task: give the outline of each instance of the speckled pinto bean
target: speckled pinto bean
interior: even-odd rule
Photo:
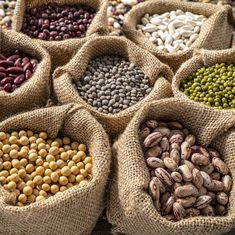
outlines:
[[[16,88],[21,86],[24,82],[30,78],[36,69],[38,63],[39,63],[37,59],[33,58],[18,50],[13,51],[15,52],[6,55],[0,54],[0,90],[3,90],[7,92],[13,92]]]
[[[95,10],[89,6],[81,5],[60,5],[56,3],[50,3],[47,5],[44,4],[38,7],[27,9],[25,15],[22,27],[22,32],[33,38],[37,38],[43,40],[54,40],[58,41],[71,38],[80,38],[85,36],[87,30],[93,19],[95,14]]]
[[[156,209],[163,217],[173,222],[189,217],[202,215],[207,216],[224,216],[229,206],[229,195],[233,183],[229,168],[215,149],[207,148],[196,145],[196,136],[190,134],[188,129],[184,128],[181,123],[175,122],[164,122],[152,119],[145,122],[140,125],[139,135],[141,143],[143,147],[144,153],[151,178],[149,183],[148,192],[152,199]]]

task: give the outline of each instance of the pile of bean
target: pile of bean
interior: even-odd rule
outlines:
[[[24,82],[30,78],[35,71],[38,63],[38,60],[18,50],[13,51],[15,52],[6,55],[0,54],[0,90],[3,90],[7,92],[11,92],[15,90],[16,88],[21,86]]]
[[[92,178],[91,172],[92,168],[92,157],[86,156],[86,146],[77,142],[72,142],[70,138],[66,137],[53,140],[49,139],[46,132],[40,132],[39,134],[35,134],[31,131],[24,131],[22,130],[18,132],[12,132],[11,134],[0,132],[0,184],[7,190],[16,196],[16,206],[22,206],[45,199],[49,197],[81,183],[85,183]]]
[[[12,18],[14,11],[16,3],[16,0],[3,0],[5,1],[0,0],[0,27],[9,29],[11,28]]]
[[[80,37],[84,37],[89,26],[90,25],[95,14],[95,10],[89,6],[81,5],[60,5],[56,3],[50,3],[47,5],[41,5],[41,6],[26,10],[22,28],[22,32],[28,35],[33,38],[37,38],[43,40],[55,40],[57,41],[65,39]]]
[[[144,0],[109,0],[108,11],[108,23],[110,27],[114,28],[114,30],[120,30],[123,24],[124,15],[134,6],[139,3],[146,1]]]
[[[90,62],[84,74],[78,81],[74,81],[79,94],[87,103],[95,108],[98,112],[115,114],[135,104],[142,99],[151,92],[151,87],[150,82],[147,76],[134,64],[127,61],[123,58],[118,56],[105,56],[94,59]]]
[[[218,107],[216,108],[222,109],[235,108],[235,64],[228,64],[222,63],[220,64],[216,64],[210,67],[203,67],[199,69],[194,73],[186,79],[182,81],[180,89],[186,95],[191,99],[198,102],[202,102],[213,107]]]
[[[156,44],[158,49],[167,53],[181,52],[187,50],[195,41],[198,37],[203,23],[207,19],[205,16],[201,15],[194,14],[190,12],[184,12],[179,9],[178,10],[164,13],[159,15],[157,14],[152,15],[146,14],[141,18],[141,23],[137,25],[137,29],[145,34],[145,35],[152,43]]]
[[[178,122],[158,122],[155,120],[149,120],[143,124],[140,130],[140,138],[143,145],[147,164],[150,170],[151,178],[148,191],[152,198],[157,211],[165,218],[171,221],[176,221],[193,216],[205,215],[206,216],[222,216],[226,214],[229,201],[229,195],[232,185],[232,179],[230,175],[229,169],[217,151],[211,148],[207,149],[201,146],[195,145],[197,139],[191,133]]]

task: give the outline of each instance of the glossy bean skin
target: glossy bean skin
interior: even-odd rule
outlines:
[[[37,59],[33,58],[18,50],[16,50],[12,53],[8,54],[0,54],[0,90],[3,90],[7,92],[12,92],[17,88],[21,86],[24,82],[32,76],[37,67],[38,62],[39,63]]]

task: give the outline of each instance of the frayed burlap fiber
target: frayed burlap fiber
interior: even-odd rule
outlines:
[[[44,4],[54,3],[55,2],[58,4],[82,4],[87,5],[96,10],[96,14],[89,27],[86,33],[86,37],[82,38],[77,38],[69,39],[61,41],[46,41],[37,39],[33,39],[34,43],[38,43],[44,47],[48,50],[51,56],[53,69],[59,66],[61,66],[69,62],[74,53],[76,53],[80,46],[84,44],[88,37],[91,37],[98,34],[105,34],[108,32],[107,25],[107,0],[17,0],[16,7],[14,13],[12,26],[13,30],[20,32],[22,27],[25,10]]]
[[[8,93],[4,91],[0,91],[0,103],[1,109],[0,116],[0,120],[16,113],[29,110],[31,109],[45,106],[49,97],[50,93],[50,77],[51,65],[50,58],[47,52],[40,46],[35,44],[26,36],[10,30],[0,30],[0,54],[9,53],[14,52],[14,50],[18,49],[28,54],[34,58],[38,59],[40,63],[37,66],[36,70],[31,77],[12,93]]]
[[[179,68],[181,64],[187,60],[192,57],[193,51],[196,48],[203,48],[213,50],[228,49],[231,45],[233,25],[232,20],[233,19],[232,12],[232,8],[228,6],[223,7],[210,4],[205,5],[200,3],[192,3],[184,2],[176,0],[175,1],[169,0],[151,0],[141,3],[136,6],[125,16],[124,21],[123,29],[126,36],[137,44],[153,53],[159,59],[163,62],[166,63],[175,71]],[[147,13],[151,14],[161,14],[168,11],[178,10],[176,9],[180,9],[184,11],[189,11],[195,14],[200,14],[205,16],[208,18],[201,28],[200,34],[198,38],[192,45],[190,49],[184,52],[176,53],[166,53],[161,51],[141,32],[137,31],[136,26],[140,21],[143,16]]]
[[[172,86],[173,92],[175,97],[184,99],[200,107],[205,106],[205,104],[198,102],[196,102],[192,100],[180,90],[180,86],[182,81],[189,77],[191,74],[195,72],[199,69],[204,66],[210,66],[214,65],[218,63],[235,63],[235,49],[229,49],[216,51],[216,50],[211,51],[201,49],[203,50],[196,50],[193,57],[182,65],[175,75],[173,79]],[[221,110],[221,112],[234,112],[234,108],[229,110]],[[212,107],[209,108],[213,109],[217,109],[218,108]]]
[[[63,192],[50,197],[44,201],[36,202],[24,207],[17,207],[12,205],[15,199],[11,194],[0,188],[0,234],[8,235],[12,234],[19,235],[59,235],[90,235],[104,207],[105,199],[105,191],[111,158],[108,138],[100,124],[85,110],[69,105],[46,108],[24,113],[10,118],[0,123],[0,130],[7,132],[25,130],[31,130],[35,132],[46,131],[50,138],[56,138],[59,132],[64,136],[68,136],[73,140],[87,145],[90,154],[93,158],[93,179],[87,183],[82,185],[77,185]]]
[[[206,106],[200,107],[194,105],[184,100],[171,98],[153,102],[148,104],[137,113],[131,121],[124,132],[114,144],[113,149],[113,155],[112,182],[110,182],[110,197],[108,201],[108,216],[109,222],[113,224],[113,230],[114,234],[137,235],[170,235],[176,235],[180,234],[187,235],[218,235],[230,231],[235,224],[235,184],[233,184],[232,190],[230,196],[228,214],[223,217],[196,217],[188,219],[184,219],[178,222],[171,222],[162,217],[155,208],[151,197],[147,194],[147,190],[150,178],[149,172],[147,167],[139,139],[138,132],[141,123],[150,118],[167,121],[175,120],[181,122],[191,133],[195,134],[199,145],[207,146],[211,145],[221,153],[225,161],[229,166],[234,183],[235,181],[235,144],[234,140],[235,136],[235,129],[228,129],[235,125],[235,117],[230,113],[224,114],[217,110],[212,110]]]
[[[53,81],[54,95],[58,101],[58,102],[63,104],[72,102],[80,104],[89,110],[105,128],[110,135],[116,135],[123,131],[125,127],[136,111],[149,101],[169,97],[172,95],[171,86],[169,81],[171,81],[173,74],[168,66],[164,65],[149,52],[140,48],[130,41],[122,37],[113,37],[99,37],[89,40],[73,58],[68,65],[57,69],[53,75]],[[73,83],[73,80],[78,80],[83,75],[90,60],[103,55],[117,55],[125,57],[126,59],[135,64],[149,77],[151,83],[154,87],[150,94],[136,104],[116,114],[104,114],[99,112],[94,108],[86,103],[79,95]]]

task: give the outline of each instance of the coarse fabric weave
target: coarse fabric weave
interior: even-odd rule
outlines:
[[[36,202],[26,206],[20,207],[12,205],[16,198],[1,187],[0,192],[0,233],[6,235],[14,234],[19,235],[30,235],[28,234],[49,235],[90,235],[105,205],[105,188],[110,168],[111,154],[108,138],[102,127],[90,114],[87,110],[69,104],[67,105],[40,109],[14,116],[0,123],[0,130],[7,132],[25,130],[31,130],[37,133],[41,131],[47,131],[49,138],[56,138],[58,134],[69,137],[74,141],[86,144],[89,152],[89,155],[93,157],[92,180],[85,184],[81,185],[77,185],[63,192],[50,197],[44,201]]]
[[[235,49],[230,49],[215,51],[217,50],[212,50],[212,51],[201,49],[202,50],[197,50],[194,52],[194,56],[189,60],[182,64],[182,65],[175,75],[173,79],[172,86],[173,92],[175,97],[184,99],[189,101],[200,107],[206,105],[201,102],[196,102],[192,100],[180,90],[180,86],[182,81],[188,78],[191,74],[195,72],[199,69],[204,66],[212,66],[218,63],[235,63]],[[234,112],[234,109],[227,109],[225,110],[221,110],[221,112]],[[215,107],[209,107],[212,109],[218,109]]]
[[[30,78],[14,91],[10,93],[4,91],[0,91],[0,104],[1,108],[0,115],[0,120],[9,116],[23,111],[27,111],[31,109],[45,106],[49,97],[50,93],[50,76],[51,66],[50,57],[48,53],[43,48],[36,44],[32,43],[31,39],[26,36],[10,30],[0,30],[0,53],[6,54],[11,53],[18,49],[37,59],[39,62],[36,69],[31,78]]]
[[[150,178],[149,172],[139,139],[139,129],[141,124],[148,119],[153,119],[165,121],[178,121],[188,128],[191,133],[195,135],[199,144],[205,146],[210,145],[220,152],[231,171],[232,179],[235,183],[235,144],[234,140],[235,134],[235,129],[228,129],[235,125],[235,117],[230,113],[223,114],[218,110],[211,110],[207,106],[199,107],[181,99],[170,98],[157,101],[148,104],[137,113],[128,125],[125,131],[113,145],[113,161],[111,170],[110,195],[107,212],[109,221],[113,226],[113,230],[114,234],[137,235],[141,235],[145,234],[150,235],[177,235],[181,234],[186,235],[196,235],[200,234],[207,235],[220,235],[231,230],[235,223],[235,184],[233,184],[232,190],[230,196],[228,214],[223,217],[197,217],[185,219],[177,222],[171,222],[162,217],[155,208],[152,200],[147,191]]]
[[[92,7],[96,12],[95,16],[90,25],[88,29],[84,38],[76,38],[68,39],[60,41],[48,41],[37,39],[33,39],[34,43],[38,43],[47,49],[51,55],[53,71],[57,67],[65,64],[69,62],[74,53],[76,53],[80,46],[84,44],[88,37],[92,37],[99,34],[108,34],[107,11],[107,0],[18,0],[15,9],[13,17],[12,29],[21,32],[24,17],[26,9],[28,9],[39,6],[43,4],[55,3],[60,4],[68,4],[72,5],[83,4]]]
[[[179,68],[181,64],[187,60],[192,57],[194,48],[204,48],[210,50],[215,50],[226,49],[231,46],[232,39],[233,21],[232,8],[229,6],[218,6],[211,4],[192,3],[184,2],[176,0],[175,1],[167,0],[152,0],[141,3],[136,6],[125,16],[124,21],[123,30],[126,36],[137,44],[153,53],[158,59],[167,64],[175,71]],[[156,45],[151,42],[144,34],[136,29],[137,24],[139,24],[142,17],[147,13],[151,15],[156,14],[162,14],[169,11],[178,10],[176,9],[180,9],[184,11],[188,11],[197,14],[203,15],[208,18],[201,28],[199,36],[189,49],[183,52],[175,53],[166,53],[159,50]]]
[[[170,84],[173,74],[169,67],[163,64],[150,53],[147,51],[140,48],[130,41],[123,37],[113,37],[99,37],[89,40],[73,58],[68,65],[57,69],[53,75],[53,81],[54,95],[61,104],[73,102],[82,105],[90,111],[104,127],[111,136],[114,136],[118,134],[122,131],[133,116],[135,112],[139,109],[146,103],[152,100],[155,100],[172,96],[171,84]],[[85,102],[79,95],[72,80],[78,80],[84,73],[90,60],[91,60],[104,55],[118,55],[123,57],[135,64],[149,77],[151,85],[154,86],[150,94],[136,104],[116,114],[104,114],[99,112],[93,107]]]

